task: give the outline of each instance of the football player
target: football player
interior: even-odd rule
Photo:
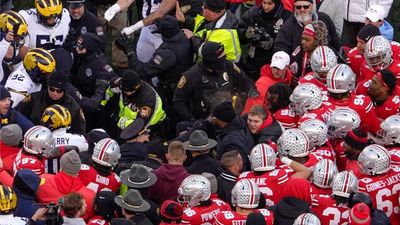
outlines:
[[[368,193],[377,209],[384,211],[389,218],[392,224],[400,224],[399,196],[400,190],[400,168],[396,167],[391,168],[390,155],[386,148],[376,144],[371,144],[363,149],[358,158],[358,164],[362,173],[368,176],[359,180],[359,191]]]
[[[322,195],[327,195],[331,194],[332,190],[332,182],[334,177],[338,172],[337,166],[336,165],[332,160],[326,159],[321,159],[315,166],[312,172],[311,181],[312,181],[311,186],[311,194],[313,198],[313,196]]]
[[[391,156],[391,162],[392,166],[400,167],[400,115],[394,115],[385,119],[381,124],[381,129],[378,133],[378,136],[388,150]]]
[[[248,179],[242,179],[236,183],[232,191],[232,203],[235,208],[234,212],[230,210],[221,211],[216,215],[214,225],[229,225],[246,224],[246,220],[249,214],[253,212],[260,212],[264,217],[266,224],[273,224],[274,220],[273,213],[266,209],[256,209],[259,205],[259,201],[261,193],[257,185],[252,181]]]
[[[317,216],[311,213],[304,213],[297,217],[293,224],[294,225],[321,225],[321,222]]]
[[[121,185],[120,177],[113,172],[114,167],[116,166],[121,155],[120,152],[120,148],[117,142],[110,138],[106,138],[101,140],[95,145],[92,156],[92,161],[90,166],[85,164],[81,164],[81,169],[79,175],[78,175],[83,185],[97,193],[101,191],[111,191],[115,193],[118,191]]]

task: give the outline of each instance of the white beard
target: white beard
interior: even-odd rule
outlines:
[[[312,18],[311,14],[301,15],[297,13],[294,14],[294,15],[296,19],[299,23],[304,24],[306,22],[310,21]]]

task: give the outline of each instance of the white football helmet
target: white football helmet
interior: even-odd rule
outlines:
[[[278,153],[282,156],[300,157],[304,157],[308,155],[309,151],[309,141],[307,136],[302,130],[295,128],[291,129],[285,130],[278,140],[277,143],[278,149]]]
[[[337,166],[336,165],[332,160],[328,159],[321,159],[315,166],[313,170],[312,178],[312,182],[318,187],[323,188],[331,188],[332,186],[332,182],[334,177],[338,172]]]
[[[356,77],[356,76],[352,70],[348,65],[344,64],[337,64],[337,65],[330,69],[327,75],[326,81],[326,85],[329,92],[332,93],[346,93],[351,91],[355,89]]]
[[[322,103],[322,90],[315,85],[310,83],[303,83],[305,84],[300,84],[295,88],[290,96],[290,100],[291,102],[289,105],[290,109],[298,115],[302,115],[309,111],[320,107]]]
[[[269,145],[264,143],[259,143],[261,144],[258,144],[251,150],[249,158],[251,165],[251,169],[254,171],[266,171],[273,170],[275,169],[276,155],[274,150]]]
[[[304,121],[299,127],[299,129],[303,131],[307,136],[309,140],[310,145],[310,149],[313,149],[314,147],[321,146],[326,143],[327,138],[328,128],[326,124],[320,120],[316,119],[311,119]]]
[[[352,171],[343,171],[335,175],[332,182],[332,195],[347,198],[349,198],[350,194],[358,191],[358,178],[354,175]]]
[[[178,189],[178,193],[179,195],[178,200],[182,205],[186,204],[190,207],[193,207],[198,205],[203,201],[205,201],[209,199],[211,195],[211,191],[210,182],[207,178],[201,175],[190,175],[183,180]]]
[[[364,55],[367,63],[371,69],[377,72],[377,71],[385,69],[391,64],[393,52],[392,51],[390,42],[384,37],[380,35],[379,36],[375,36],[369,39],[366,45]]]
[[[255,184],[252,180],[248,179],[243,179],[236,182],[236,183],[231,192],[231,202],[234,206],[238,206],[238,207],[250,209],[258,207],[260,195],[260,191],[257,184]]]
[[[390,157],[391,157],[387,149],[380,145],[376,144],[371,144],[363,149],[358,158],[358,165],[362,173],[368,175],[374,175],[383,174],[387,173],[390,168],[391,164]]]
[[[293,225],[321,225],[321,223],[318,217],[315,215],[311,213],[304,213],[300,215],[299,215],[294,222]]]
[[[328,129],[328,136],[330,139],[334,139],[343,138],[346,136],[347,132],[360,126],[361,120],[357,112],[349,108],[340,108],[335,110],[334,110],[329,119],[327,123]]]
[[[318,46],[313,52],[311,56],[310,61],[311,67],[317,79],[324,80],[327,78],[322,78],[318,76],[318,73],[325,72],[325,73],[329,72],[329,70],[337,64],[337,58],[333,50],[327,46]]]
[[[105,138],[96,143],[96,144],[93,150],[92,159],[95,162],[101,165],[105,166],[112,167],[116,166],[121,155],[120,152],[120,147],[118,143],[114,140],[110,138]]]
[[[51,131],[47,128],[39,125],[40,126],[35,126],[31,128],[25,133],[24,137],[23,146],[25,151],[31,154],[38,155],[45,154],[51,150],[55,147],[55,140]]]
[[[384,120],[380,125],[381,129],[377,132],[377,134],[383,141],[385,145],[391,145],[400,143],[400,115],[392,115]]]

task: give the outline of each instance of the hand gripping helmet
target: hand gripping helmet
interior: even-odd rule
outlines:
[[[335,110],[334,110],[329,119],[327,123],[328,129],[328,137],[332,139],[344,138],[346,136],[347,132],[360,126],[361,120],[358,114],[353,110],[349,108],[340,108]]]
[[[51,150],[55,147],[55,140],[53,136],[51,131],[47,128],[39,125],[40,126],[35,126],[31,128],[25,133],[24,137],[23,146],[25,151],[31,154],[39,155],[40,154],[44,154]]]
[[[380,145],[376,144],[371,144],[363,149],[358,158],[358,165],[362,173],[368,175],[376,175],[383,174],[387,173],[391,166],[390,155],[386,148]]]
[[[23,63],[24,67],[26,71],[34,82],[40,82],[45,80],[45,75],[49,75],[55,71],[56,64],[55,60],[51,54],[48,51],[41,48],[35,48],[29,50],[24,58]]]
[[[332,160],[328,159],[321,159],[315,166],[313,170],[312,178],[312,182],[318,187],[323,188],[331,188],[332,186],[332,182],[334,177],[338,172],[337,166],[336,165]]]
[[[385,145],[391,145],[400,143],[400,115],[392,115],[384,120],[381,124],[381,126],[380,124],[381,130],[378,131],[378,135],[383,141]]]
[[[390,42],[385,38],[382,36],[375,36],[370,39],[367,42],[364,54],[366,61],[370,68],[377,72],[377,71],[385,69],[389,66],[392,61],[392,57],[393,53],[392,51]]]
[[[9,31],[13,31],[14,35],[14,36],[25,37],[28,33],[28,26],[25,19],[18,13],[13,11],[7,11],[1,14],[0,15],[0,30],[5,33]]]
[[[41,121],[41,125],[45,126],[46,127],[53,131],[54,130],[61,128],[67,128],[70,126],[71,122],[71,115],[68,109],[63,106],[56,104],[50,106],[46,108],[42,115]]]
[[[325,73],[329,72],[329,70],[337,64],[337,58],[333,50],[327,46],[318,46],[312,53],[310,61],[311,67],[314,73],[317,77],[319,79],[325,79],[318,76],[318,73],[325,72]]]
[[[120,154],[120,147],[118,143],[114,140],[110,138],[105,138],[96,143],[96,144],[93,150],[92,159],[95,162],[101,165],[109,167],[113,167],[116,166],[121,155]]]
[[[303,131],[307,136],[309,140],[310,145],[310,149],[313,149],[314,147],[321,146],[325,143],[327,138],[328,128],[326,124],[320,120],[316,119],[311,119],[304,121],[299,127],[299,129]]]
[[[190,207],[196,206],[198,205],[203,201],[205,201],[209,199],[211,195],[211,188],[209,180],[205,177],[201,175],[190,175],[183,180],[178,189],[178,195],[179,193],[178,201],[182,204],[186,204]]]
[[[264,143],[260,143],[255,146],[251,151],[249,159],[251,164],[251,169],[254,171],[265,171],[274,170],[275,168],[276,157],[275,152],[269,145]]]
[[[48,27],[52,27],[56,25],[60,21],[62,14],[62,10],[63,8],[61,0],[35,0],[34,4],[37,11],[38,21],[41,24]],[[55,18],[55,20],[53,24],[48,24],[46,20],[53,17]]]
[[[307,136],[302,130],[295,128],[291,129],[285,130],[278,140],[277,142],[278,148],[278,153],[282,156],[300,157],[304,157],[308,155],[309,151],[309,141]]]
[[[293,225],[321,225],[321,223],[318,217],[315,215],[311,213],[304,213],[300,215],[299,215],[294,222]]]
[[[352,70],[348,65],[344,64],[338,64],[332,68],[327,74],[326,83],[328,91],[332,93],[346,93],[355,89],[356,76]]]
[[[9,187],[4,185],[0,185],[0,210],[1,214],[7,214],[9,213],[16,208],[17,204],[17,197],[14,191]]]
[[[252,180],[248,179],[244,179],[237,181],[231,192],[231,201],[234,206],[237,206],[243,208],[250,209],[257,208],[259,204],[260,192],[260,191],[257,184],[255,184]]]
[[[332,195],[347,198],[349,198],[350,194],[358,191],[358,178],[350,171],[343,171],[335,175],[332,182]]]
[[[291,102],[289,106],[297,115],[302,115],[311,110],[320,107],[322,103],[322,93],[320,89],[315,85],[310,83],[306,83],[304,84],[300,84],[295,88],[290,96],[290,100]]]

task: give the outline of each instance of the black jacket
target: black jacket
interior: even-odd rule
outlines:
[[[224,153],[233,150],[238,150],[241,155],[243,159],[244,165],[243,163],[245,169],[249,169],[250,167],[248,156],[254,144],[252,136],[250,132],[247,128],[245,123],[240,117],[236,117],[222,129],[217,131],[217,135],[216,139],[218,144],[217,145],[217,157],[219,160]]]
[[[231,192],[236,182],[236,179],[237,177],[231,173],[231,172],[221,165],[220,170],[221,174],[217,177],[217,188],[218,186],[217,192],[218,198],[226,202],[231,203]]]
[[[279,51],[284,51],[290,55],[297,47],[301,45],[302,31],[303,33],[304,26],[299,24],[294,16],[291,16],[283,25],[277,35],[275,41],[274,52]],[[335,27],[332,21],[328,15],[322,12],[318,12],[313,15],[313,20],[321,20],[326,24],[328,32],[328,44],[333,48],[338,51],[340,47],[340,43],[339,38],[336,33]]]
[[[274,224],[277,225],[292,225],[297,217],[303,213],[307,213],[311,212],[309,204],[306,202],[297,198],[291,197],[286,197],[282,199],[281,199],[276,206],[273,206],[268,209],[274,212]]]
[[[213,158],[207,153],[208,154],[205,154],[199,155],[193,158],[192,164],[188,167],[187,168],[187,172],[191,174],[200,174],[204,172],[207,172],[212,174],[217,177],[220,173],[219,169],[220,165],[219,161]]]
[[[48,92],[47,87],[39,92],[33,93],[28,101],[20,103],[19,107],[19,111],[23,114],[35,124],[40,124],[42,114],[46,108],[54,104],[58,104],[64,106],[70,111],[72,120],[71,128],[69,130],[70,133],[83,134],[86,132],[86,124],[84,116],[80,106],[71,96],[65,93],[63,97],[56,101],[51,100],[49,96],[48,97]]]

